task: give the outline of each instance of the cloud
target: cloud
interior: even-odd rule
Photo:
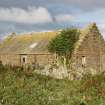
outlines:
[[[75,18],[73,15],[67,14],[60,14],[56,16],[55,17],[56,21],[59,22],[70,22],[76,19]]]
[[[99,24],[100,31],[105,33],[105,24],[104,26],[105,20],[105,0],[0,0],[0,33],[5,32],[7,32],[11,30],[14,31],[14,30],[18,32],[27,31],[34,31],[46,29],[52,29],[65,28],[66,26],[70,26],[71,22],[75,22],[73,23],[77,25],[80,24],[87,24],[91,22],[97,22],[97,24]],[[12,23],[15,27],[15,30],[13,26],[12,25],[11,27]],[[3,23],[5,22],[4,26],[3,27]],[[9,26],[10,28],[10,29],[8,28]],[[7,30],[6,28],[7,26]],[[56,22],[53,22],[54,21]]]
[[[65,22],[70,22],[74,20],[75,19],[73,15],[69,14],[60,14],[54,15],[54,13],[52,17],[52,15],[46,8],[42,7],[37,8],[33,7],[28,7],[27,9],[17,8],[11,7],[13,8],[0,8],[0,21],[5,21],[14,22],[27,24],[31,24],[46,23],[52,23],[54,20],[54,18],[56,22],[62,22],[60,23]]]
[[[50,4],[50,6],[58,4],[56,5],[65,5],[65,7],[68,6],[72,7],[73,5],[75,8],[79,8],[83,10],[89,10],[89,11],[99,8],[105,8],[105,0],[0,0],[0,7],[8,7],[6,8],[14,6],[15,7],[27,8],[25,7],[29,6],[41,6],[48,7]],[[57,9],[53,8],[51,8],[55,10]],[[58,7],[59,9],[59,6]]]
[[[47,23],[52,22],[52,18],[51,15],[46,8],[42,7],[37,8],[33,7],[30,7],[26,10],[25,10],[21,8],[17,8],[11,7],[13,8],[0,8],[0,21],[8,21],[20,23],[34,24],[41,23]]]
[[[66,5],[66,4],[72,6],[74,6],[76,8],[81,8],[83,10],[90,10],[88,11],[100,8],[105,8],[105,0],[47,0],[51,2],[52,1],[54,3],[60,3]]]

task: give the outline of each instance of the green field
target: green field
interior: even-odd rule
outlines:
[[[7,66],[5,67],[0,66],[0,105],[105,105],[105,77],[104,73],[101,74],[93,77],[89,75],[85,76],[82,80],[72,80],[74,81],[66,80],[59,80],[44,76],[38,75],[34,73],[29,73],[22,71],[18,68],[11,68]]]

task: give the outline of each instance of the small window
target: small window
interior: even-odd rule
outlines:
[[[23,57],[23,63],[27,62],[26,61],[25,57]]]
[[[21,56],[21,62],[22,64],[26,64],[27,62],[27,56]]]
[[[86,57],[84,56],[82,56],[82,66],[85,66],[86,64]]]

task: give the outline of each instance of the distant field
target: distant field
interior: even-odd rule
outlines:
[[[0,105],[105,105],[105,77],[104,73],[93,77],[88,75],[86,76],[81,80],[75,81],[77,80],[72,81],[66,80],[61,80],[53,79],[49,77],[38,75],[33,73],[29,74],[19,70],[20,69],[15,68],[15,70],[11,70],[10,68],[6,67],[1,67],[0,65]]]

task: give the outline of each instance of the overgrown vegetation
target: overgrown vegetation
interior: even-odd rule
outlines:
[[[83,77],[82,80],[72,80],[74,81],[66,80],[61,80],[55,79],[48,77],[40,75],[38,75],[31,71],[32,75],[28,75],[22,68],[16,67],[11,68],[10,66],[5,66],[0,65],[0,101],[1,105],[105,105],[105,73],[100,74],[100,75],[93,76],[89,75]]]
[[[68,64],[71,57],[73,51],[75,47],[75,44],[79,38],[79,36],[80,32],[75,28],[69,28],[71,29],[66,29],[62,31],[61,32],[60,34],[55,37],[55,38],[51,40],[49,44],[48,49],[51,53],[55,53],[59,58],[62,58],[59,60],[62,60],[64,64],[65,62],[66,66]]]

